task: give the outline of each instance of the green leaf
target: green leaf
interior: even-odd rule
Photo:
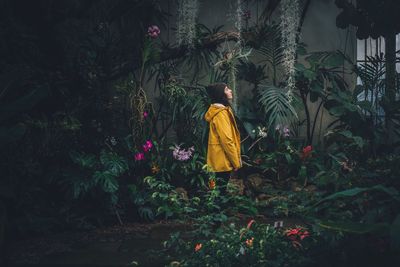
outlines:
[[[333,107],[329,109],[329,112],[334,116],[339,117],[345,114],[347,109],[342,106],[335,106],[337,107]]]
[[[117,191],[119,186],[114,174],[109,171],[105,171],[101,172],[102,171],[96,171],[93,176],[96,184],[101,186],[104,191],[109,193],[113,193]]]
[[[255,125],[252,124],[252,123],[245,121],[244,120],[243,125],[246,131],[250,136],[253,139],[255,139],[256,135],[255,134]]]
[[[352,197],[364,192],[373,191],[379,191],[383,192],[387,194],[397,201],[399,201],[400,203],[400,199],[399,192],[394,188],[388,188],[384,186],[380,185],[377,185],[372,187],[366,188],[358,188],[358,187],[338,192],[331,195],[322,199],[313,206],[316,206],[324,202],[331,200],[335,200],[341,198],[343,198]]]
[[[83,153],[75,151],[71,151],[69,154],[73,162],[77,164],[83,168],[87,168],[90,169],[94,168],[97,162],[97,160],[95,156],[93,155]]]
[[[296,70],[301,71],[307,70],[306,69],[306,68],[303,64],[299,63],[295,63],[295,66]]]
[[[316,77],[317,75],[314,71],[307,69],[303,71],[303,73],[304,77],[305,77],[310,80],[314,80]]]
[[[289,125],[293,122],[295,118],[298,118],[297,113],[293,105],[289,101],[285,92],[285,91],[280,88],[273,86],[269,85],[265,86],[260,85],[260,99],[259,101],[265,110],[268,117],[268,125],[269,129],[272,125],[280,124],[284,124]]]
[[[336,231],[360,234],[372,233],[384,235],[388,234],[390,229],[390,225],[386,223],[369,224],[365,223],[347,222],[322,221],[318,221],[316,224],[321,227],[327,229]]]
[[[125,172],[128,168],[128,164],[125,159],[112,152],[107,152],[103,150],[101,152],[100,159],[101,163],[106,167],[106,169],[113,173],[116,176],[118,176]]]
[[[344,59],[342,55],[338,53],[331,53],[323,62],[324,65],[328,67],[338,67],[343,65],[344,63]]]

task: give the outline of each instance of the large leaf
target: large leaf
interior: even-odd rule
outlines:
[[[284,56],[283,54],[283,50],[281,37],[281,33],[279,25],[274,25],[270,26],[266,26],[263,30],[263,41],[260,48],[257,50],[265,57],[265,61],[269,63],[270,65],[275,67],[282,64]]]
[[[119,186],[114,174],[109,171],[96,171],[93,176],[94,179],[96,184],[101,186],[104,191],[109,193],[113,193],[117,191]]]
[[[291,103],[290,103],[284,90],[280,88],[270,85],[265,86],[260,86],[259,92],[260,96],[260,100],[259,101],[265,110],[267,115],[268,123],[268,127],[271,127],[273,125],[282,124],[289,125],[298,117],[295,109]]]
[[[250,136],[253,139],[255,139],[256,135],[255,137],[255,125],[252,124],[252,123],[245,121],[244,120],[243,125],[246,131]]]
[[[84,168],[86,168],[90,169],[94,168],[97,162],[97,160],[95,156],[93,155],[82,153],[74,151],[71,151],[69,154],[73,162]]]
[[[367,192],[370,191],[379,191],[383,192],[387,194],[397,201],[400,201],[400,196],[398,191],[394,188],[388,188],[384,186],[380,185],[378,185],[368,188],[354,188],[338,192],[331,195],[322,199],[313,206],[316,206],[326,201],[335,200],[340,198],[344,198],[353,197],[361,193]]]
[[[100,160],[101,162],[106,168],[108,170],[116,176],[118,176],[125,172],[128,168],[128,164],[125,159],[112,152],[107,152],[103,150],[102,152],[101,150]]]
[[[389,233],[390,229],[390,224],[384,223],[369,224],[365,223],[349,222],[345,222],[323,221],[318,221],[316,224],[321,227],[327,229],[336,231],[352,233],[361,234],[372,233],[386,235]]]

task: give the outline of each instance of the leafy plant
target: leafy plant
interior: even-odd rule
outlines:
[[[113,152],[102,150],[99,157],[93,155],[75,151],[70,151],[70,156],[73,162],[79,166],[79,171],[73,172],[72,170],[64,176],[64,179],[60,182],[66,189],[71,198],[76,201],[81,201],[87,198],[104,198],[109,199],[103,203],[108,208],[110,208],[116,215],[118,220],[122,223],[118,210],[116,208],[118,201],[119,179],[128,169],[128,162],[122,157]]]
[[[272,86],[260,86],[259,93],[260,97],[259,101],[264,108],[269,128],[274,127],[279,124],[282,125],[292,125],[294,121],[297,117],[297,113],[294,107],[289,101],[287,96],[283,90],[279,88]]]
[[[304,237],[296,241],[294,236],[289,238],[289,232],[284,232],[273,228],[265,224],[256,224],[253,219],[246,227],[241,227],[233,222],[218,230],[216,234],[210,238],[198,235],[191,236],[192,241],[186,241],[181,239],[179,233],[173,235],[169,240],[164,243],[165,248],[171,259],[179,262],[180,266],[214,266],[218,265],[235,266],[240,266],[244,264],[247,266],[286,266],[287,264],[295,266],[305,266],[311,262],[306,256],[308,248],[312,243],[309,237]],[[295,249],[294,241],[296,242],[301,249]]]

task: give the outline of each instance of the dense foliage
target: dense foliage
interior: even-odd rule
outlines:
[[[235,34],[222,32],[220,26],[210,29],[199,23],[190,26],[190,45],[167,43],[162,37],[168,16],[157,1],[34,1],[3,1],[0,19],[0,67],[0,165],[3,178],[0,182],[0,225],[7,228],[10,237],[74,229],[85,229],[129,221],[182,220],[194,227],[190,242],[176,233],[165,244],[164,257],[177,266],[309,266],[330,259],[342,263],[347,261],[358,262],[367,251],[371,260],[383,256],[394,260],[400,246],[399,142],[399,100],[381,101],[378,97],[385,88],[385,67],[378,58],[370,58],[359,67],[339,51],[307,52],[307,46],[293,37],[297,64],[291,64],[294,86],[288,96],[288,75],[280,26],[269,17],[277,6],[270,2],[255,25],[247,24],[250,13],[244,12],[246,27],[242,29],[240,42],[230,48],[228,41],[238,41]],[[244,167],[228,183],[210,171],[205,163],[208,128],[202,117],[210,104],[203,87],[214,81],[243,82],[248,88],[238,90],[239,100],[235,111],[241,132]],[[252,220],[245,228],[233,220],[239,214],[253,218],[264,215],[274,220],[299,219],[304,225],[285,229]],[[353,88],[344,77],[344,69],[361,79],[361,83]],[[325,113],[333,119],[326,129],[318,127]],[[388,110],[386,120],[379,115],[382,109]],[[394,122],[388,126],[387,118]]]

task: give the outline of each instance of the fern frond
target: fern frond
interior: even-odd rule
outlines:
[[[290,103],[285,91],[283,89],[270,85],[261,85],[259,89],[259,93],[260,97],[259,102],[264,109],[266,114],[268,127],[275,126],[279,124],[287,125],[291,125],[295,119],[299,119],[297,113],[293,105]]]

